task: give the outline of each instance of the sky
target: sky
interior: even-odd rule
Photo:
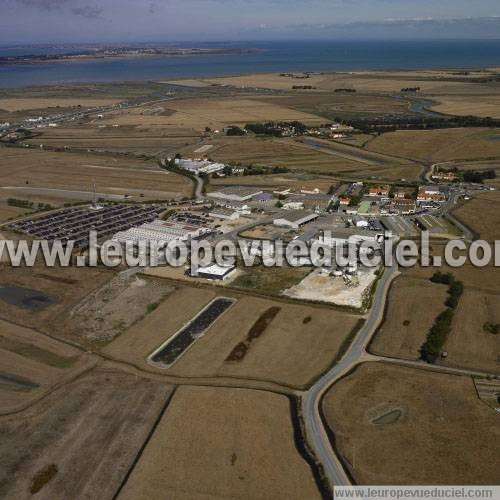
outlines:
[[[307,39],[400,38],[500,38],[500,0],[494,0],[90,0],[0,0],[0,44],[84,42],[109,42],[239,41]]]

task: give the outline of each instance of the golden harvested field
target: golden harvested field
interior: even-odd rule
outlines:
[[[187,146],[198,143],[200,135],[190,130],[180,130],[170,129],[166,130],[141,128],[133,126],[126,126],[116,127],[108,125],[104,128],[94,122],[64,127],[37,129],[37,136],[25,142],[37,146],[42,145],[46,147],[64,147],[86,149],[96,149],[102,151],[125,152],[172,153],[180,151]]]
[[[0,110],[4,110],[10,112],[45,109],[48,108],[68,108],[72,107],[91,108],[101,106],[105,106],[118,103],[119,99],[97,98],[2,98],[0,101]]]
[[[485,330],[484,326],[488,323],[493,325],[500,324],[500,295],[473,289],[465,289],[453,321],[452,330],[443,349],[448,352],[448,358],[440,364],[500,373],[500,334],[494,334]]]
[[[226,376],[266,380],[299,387],[307,386],[333,363],[342,343],[356,325],[359,317],[333,309],[291,304],[265,299],[239,295],[227,289],[212,290],[184,287],[180,287],[153,312],[105,347],[104,352],[111,355],[116,359],[123,359],[145,368],[159,370],[147,364],[146,359],[150,354],[175,333],[216,296],[237,297],[237,302],[213,324],[207,332],[199,339],[169,368],[160,372],[181,377],[222,377]],[[271,306],[281,308],[276,318],[252,345],[244,359],[238,362],[227,362],[227,358],[237,344],[243,340],[257,318]]]
[[[478,194],[472,199],[466,202],[454,211],[454,215],[462,222],[475,231],[479,233],[480,238],[492,242],[500,238],[500,192],[496,191],[492,192],[482,192]]]
[[[304,188],[311,189],[317,188],[322,192],[326,193],[332,185],[336,185],[337,181],[334,177],[305,173],[293,172],[294,173],[250,176],[236,176],[214,179],[210,179],[210,186],[215,187],[236,185],[255,186],[272,189],[283,188],[300,189]]]
[[[209,158],[238,165],[272,166],[285,167],[295,171],[304,171],[320,175],[329,174],[339,177],[360,178],[376,177],[391,180],[398,180],[402,178],[411,179],[417,178],[421,170],[420,166],[416,164],[409,164],[406,160],[396,159],[391,159],[379,164],[367,158],[371,153],[355,148],[349,148],[345,145],[329,142],[320,148],[316,148],[300,142],[287,139],[274,139],[249,136],[226,138],[209,142],[215,146],[209,152]],[[286,177],[284,173],[279,177]],[[253,182],[250,178],[247,182]]]
[[[261,391],[221,388],[197,387],[179,387],[175,393],[164,415],[120,495],[123,500],[143,500],[163,497],[178,500],[200,500],[210,498],[230,498],[317,499],[321,497],[308,464],[299,454],[294,443],[294,434],[290,416],[290,403],[286,397]]]
[[[394,366],[383,363],[365,363],[332,387],[323,400],[323,410],[328,424],[335,436],[336,446],[358,484],[395,485],[427,484],[471,485],[497,484],[498,474],[500,428],[496,412],[478,399],[472,378],[434,373],[417,369]]]
[[[440,103],[430,108],[434,111],[447,114],[463,116],[472,116],[500,118],[500,95],[475,95],[474,94],[461,96],[438,96],[436,100]]]
[[[384,320],[370,346],[370,351],[376,354],[406,359],[416,359],[420,357],[419,350],[426,340],[426,336],[435,319],[445,308],[444,303],[447,297],[447,286],[433,283],[426,280],[401,276],[393,282],[390,291]]]
[[[161,170],[155,162],[111,157],[80,153],[57,153],[30,149],[2,148],[0,158],[0,198],[8,199],[9,197],[39,201],[69,201],[88,200],[92,198],[92,185],[95,180],[97,192],[122,200],[124,195],[130,195],[131,199],[141,199],[140,194],[144,194],[144,199],[179,198],[190,195],[192,183],[186,178],[177,174]]]
[[[500,268],[492,265],[480,268],[474,266],[469,262],[460,267],[452,267],[445,264],[438,268],[433,266],[427,267],[416,266],[402,270],[404,276],[417,277],[430,279],[437,270],[444,273],[450,272],[459,280],[463,281],[466,287],[477,288],[486,291],[496,293],[498,290],[498,284],[500,277]],[[434,255],[443,255],[444,249],[438,249]],[[467,255],[467,253],[458,252],[456,255]]]
[[[176,129],[204,131],[205,127],[209,127],[214,130],[222,128],[227,125],[244,125],[250,122],[273,121],[288,121],[297,120],[312,125],[317,125],[324,122],[324,118],[269,102],[265,99],[252,97],[243,98],[238,97],[181,99],[161,103],[156,106],[142,107],[106,113],[104,119],[99,123],[107,124],[132,125],[152,129]]]
[[[278,166],[285,167],[295,170],[304,170],[319,173],[329,173],[333,174],[350,172],[367,168],[364,164],[351,160],[334,156],[302,146],[301,144],[290,141],[276,139],[262,138],[248,136],[244,137],[225,138],[214,144],[214,148],[210,150],[209,156],[215,160],[230,162],[236,164],[262,166]]]
[[[403,157],[435,162],[442,161],[475,159],[495,157],[500,157],[500,141],[493,138],[500,134],[500,130],[496,129],[476,128],[458,128],[456,129],[449,129],[418,131],[401,131],[386,133],[368,143],[367,149],[381,153],[398,155]]]
[[[113,498],[164,405],[170,396],[171,387],[161,382],[144,379],[118,371],[106,365],[59,389],[29,409],[19,414],[0,418],[2,437],[0,445],[0,497],[5,498],[31,498],[30,489],[34,486],[42,487],[36,498]],[[54,473],[53,477],[42,474],[50,466]]]

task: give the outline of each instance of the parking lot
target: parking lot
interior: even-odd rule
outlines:
[[[74,241],[76,248],[83,247],[88,244],[90,230],[96,230],[99,238],[109,237],[117,232],[126,230],[138,225],[155,220],[164,209],[161,205],[123,205],[108,205],[97,208],[92,208],[88,206],[67,208],[55,213],[31,218],[10,224],[9,229],[26,234],[35,238],[51,241],[60,240],[64,245],[70,240]]]

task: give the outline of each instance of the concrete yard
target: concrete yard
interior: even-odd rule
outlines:
[[[342,306],[346,306],[356,308],[362,308],[372,285],[376,279],[377,268],[368,269],[368,268],[359,272],[359,286],[354,286],[350,287],[346,286],[342,277],[331,277],[321,271],[321,269],[317,269],[298,284],[287,290],[283,294],[296,299],[318,301],[331,303]]]

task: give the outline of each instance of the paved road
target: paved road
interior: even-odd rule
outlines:
[[[203,196],[203,179],[197,176],[195,176],[196,180],[196,184],[195,191],[194,195],[196,200],[200,200]]]
[[[398,272],[396,267],[386,269],[378,284],[373,300],[372,308],[364,324],[341,361],[319,379],[304,395],[302,399],[302,414],[305,425],[306,437],[316,456],[323,466],[325,474],[332,485],[350,485],[350,481],[343,467],[332,448],[320,415],[319,408],[322,397],[332,384],[366,357],[365,350],[370,340],[383,318],[386,296],[391,281],[397,276]]]

